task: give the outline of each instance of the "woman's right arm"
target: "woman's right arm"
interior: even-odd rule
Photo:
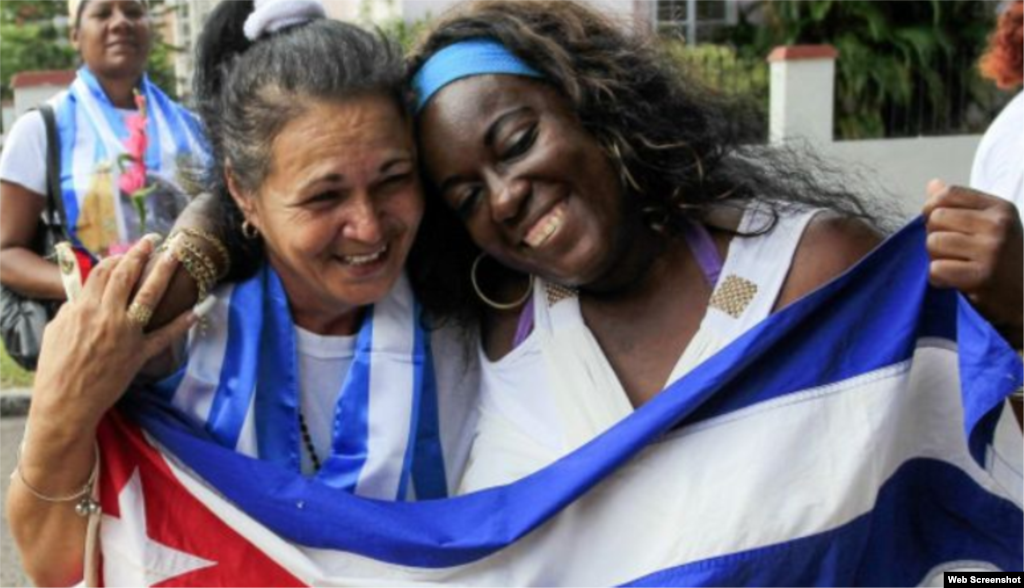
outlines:
[[[101,262],[91,273],[78,300],[64,305],[53,321],[46,327],[20,458],[9,489],[6,506],[11,533],[18,545],[25,571],[37,585],[70,585],[82,580],[86,539],[87,519],[76,513],[77,500],[47,501],[39,497],[70,497],[86,485],[96,464],[95,435],[99,421],[125,391],[143,364],[182,337],[196,318],[190,313],[181,315],[165,327],[147,335],[127,314],[130,301],[156,306],[178,264],[171,256],[162,256],[135,296],[131,294],[153,249],[152,241],[144,239],[123,257],[111,257]]]
[[[20,117],[11,128],[0,156],[0,252],[3,260],[0,283],[23,295],[38,299],[65,300],[65,295],[57,266],[44,259],[32,249],[37,236],[39,218],[46,207],[47,171],[46,166],[48,141],[46,127],[40,112],[31,111]]]
[[[65,295],[58,268],[55,264],[44,259],[31,248],[37,236],[38,222],[45,207],[46,197],[15,183],[0,180],[0,253],[3,259],[0,283],[25,296],[38,299],[65,300]]]

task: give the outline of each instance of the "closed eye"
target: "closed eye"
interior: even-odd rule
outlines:
[[[526,153],[533,145],[538,135],[538,125],[534,124],[513,136],[512,143],[500,157],[504,160],[511,160],[519,157]]]
[[[405,183],[413,178],[413,172],[402,173],[394,174],[383,179],[381,184],[390,185]]]
[[[338,197],[338,192],[334,191],[323,191],[313,195],[302,202],[303,205],[314,205],[332,201]]]
[[[466,190],[459,200],[455,208],[457,213],[461,218],[466,219],[472,215],[478,204],[483,191],[480,186],[475,186]]]

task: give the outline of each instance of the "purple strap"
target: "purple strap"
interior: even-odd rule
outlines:
[[[688,222],[683,225],[683,236],[691,250],[697,262],[711,287],[714,288],[718,281],[723,268],[723,263],[713,239],[703,224]]]
[[[513,349],[517,348],[529,335],[532,331],[534,319],[534,298],[531,294],[519,317],[516,331],[513,342]]]

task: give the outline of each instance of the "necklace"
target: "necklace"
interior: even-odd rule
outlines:
[[[303,413],[299,409],[298,414],[300,429],[306,451],[307,451],[311,460],[314,470],[318,472],[321,468],[321,464],[316,452]]]

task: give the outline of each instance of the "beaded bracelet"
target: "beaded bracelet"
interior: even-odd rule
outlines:
[[[191,241],[180,235],[175,238],[173,243],[169,248],[169,253],[182,264],[186,271],[195,281],[198,292],[198,302],[205,300],[209,293],[223,274],[219,272],[216,264]]]
[[[222,270],[220,272],[221,275],[227,275],[230,269],[231,259],[228,251],[220,239],[205,230],[187,227],[183,227],[175,231],[195,238],[200,239],[207,243],[215,249],[223,262]]]
[[[17,450],[17,463],[14,471],[11,475],[12,481],[16,476],[28,492],[38,499],[46,502],[55,503],[78,501],[75,507],[75,511],[79,516],[86,517],[100,512],[100,505],[92,497],[92,491],[99,473],[100,455],[98,444],[94,444],[95,455],[94,466],[86,483],[78,490],[68,495],[52,496],[45,494],[27,481],[21,469],[21,460],[24,443],[22,443]]]

